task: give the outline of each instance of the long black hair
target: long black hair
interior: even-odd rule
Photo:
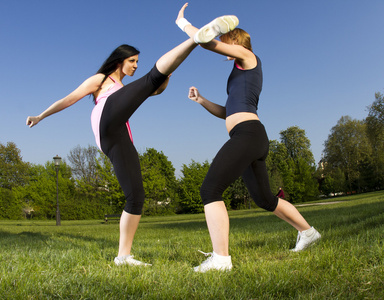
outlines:
[[[141,52],[140,51],[134,47],[129,45],[123,44],[116,48],[105,61],[96,73],[100,73],[105,75],[100,85],[100,89],[102,84],[106,79],[106,78],[116,70],[119,64],[122,64],[124,60],[132,56],[137,55]],[[94,101],[95,103],[95,99],[94,97]]]

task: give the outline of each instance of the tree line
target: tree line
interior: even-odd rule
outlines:
[[[374,102],[368,108],[368,114],[365,120],[355,120],[348,116],[343,116],[332,129],[324,145],[323,158],[316,166],[305,131],[295,125],[280,132],[280,140],[271,140],[267,162],[271,191],[275,194],[281,186],[285,193],[285,198],[294,203],[309,201],[324,196],[363,192],[384,189],[384,101],[382,93],[376,93]],[[58,180],[61,218],[65,220],[103,218],[104,214],[120,213],[125,203],[124,195],[119,185],[112,166],[108,158],[94,146],[83,147],[75,146],[60,166]],[[49,161],[42,165],[28,163],[23,161],[18,148],[14,142],[0,143],[0,219],[34,218],[39,219],[54,219],[56,210],[56,173],[54,163]],[[199,213],[203,211],[199,190],[210,165],[209,161],[201,162],[192,161],[182,166],[180,179],[175,177],[175,169],[164,153],[153,148],[149,148],[139,155],[146,198],[144,208],[144,215],[160,215],[180,213]],[[224,192],[223,199],[228,209],[239,209],[255,207],[241,177]]]

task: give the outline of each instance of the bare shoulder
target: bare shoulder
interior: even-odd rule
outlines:
[[[96,74],[90,77],[83,82],[86,83],[90,85],[96,85],[100,86],[101,83],[105,76],[104,74],[99,73],[97,74]]]
[[[241,53],[237,59],[238,62],[243,69],[247,70],[251,69],[256,68],[258,63],[256,55],[250,50],[247,49],[241,46],[238,46],[237,50],[238,48],[239,53]]]
[[[81,87],[86,89],[90,92],[92,93],[98,90],[99,89],[103,79],[105,75],[100,73],[92,76],[85,80],[80,86]]]
[[[83,81],[71,94],[72,97],[76,100],[78,100],[87,95],[95,93],[100,87],[102,81],[104,76],[103,74],[96,74],[92,76]]]

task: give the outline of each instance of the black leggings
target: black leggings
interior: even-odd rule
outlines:
[[[138,154],[130,138],[126,125],[127,121],[141,104],[162,85],[168,76],[160,73],[155,66],[149,73],[137,80],[123,87],[108,97],[103,110],[100,121],[100,142],[103,153],[107,155],[111,161],[113,165],[115,173],[124,193],[126,200],[124,211],[131,214],[141,215],[145,196],[143,187],[141,171]]]
[[[230,139],[223,146],[217,154],[212,163],[201,187],[200,192],[204,205],[217,201],[222,201],[222,194],[238,177],[242,176],[246,186],[251,196],[257,205],[265,210],[272,211],[276,209],[278,202],[278,198],[272,194],[269,184],[269,180],[265,160],[268,154],[269,148],[269,141],[264,127],[261,122],[252,120],[243,122],[235,126],[230,133]]]

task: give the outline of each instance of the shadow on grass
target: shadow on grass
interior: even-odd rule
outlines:
[[[315,205],[299,207],[299,211],[305,218],[309,224],[323,231],[336,226],[342,227],[344,226],[348,227],[352,224],[364,224],[364,228],[374,228],[378,224],[375,218],[382,215],[381,219],[384,219],[384,204],[381,202],[344,206],[345,201],[336,203],[332,203],[325,205]],[[283,230],[291,231],[292,227],[285,222],[279,219],[273,214],[260,209],[253,210],[233,211],[229,212],[231,229],[250,228],[254,228],[259,232],[273,232]],[[160,218],[156,221],[148,221],[140,224],[140,227],[172,229],[179,229],[185,231],[194,231],[207,228],[206,222],[202,213],[200,216],[192,215],[193,220],[188,219],[188,215],[184,215],[183,218],[163,220]]]
[[[78,235],[70,233],[64,233],[60,232],[50,233],[33,232],[25,231],[18,233],[13,233],[2,230],[0,230],[0,244],[9,246],[14,247],[18,249],[29,249],[32,247],[39,250],[39,247],[45,247],[50,245],[53,243],[57,245],[61,249],[68,248],[84,248],[84,242],[95,243],[101,245],[101,248],[116,247],[118,240],[112,240],[111,238],[97,237],[93,237],[88,235],[80,234]]]
[[[340,235],[356,236],[367,230],[375,228],[384,224],[384,202],[379,202],[346,205],[338,204],[320,205],[316,206],[300,207],[299,210],[308,222],[315,227],[322,233],[324,238],[336,238]],[[76,222],[53,229],[49,223],[46,229],[38,232],[27,231],[23,228],[34,227],[39,225],[20,227],[17,223],[13,226],[24,230],[18,233],[14,233],[0,229],[0,243],[14,247],[25,248],[41,243],[45,244],[49,241],[59,244],[61,248],[84,247],[84,243],[97,243],[101,248],[116,247],[118,240],[118,226],[97,225],[93,222],[76,225]],[[255,234],[272,233],[280,235],[289,234],[293,236],[296,235],[296,231],[284,221],[280,220],[273,214],[258,209],[230,212],[230,219],[231,233],[236,232]],[[148,219],[140,224],[140,230],[163,229],[176,230],[183,234],[207,229],[206,221],[203,214],[199,215],[182,216],[158,218],[154,220]],[[262,240],[259,244],[252,244],[256,246],[263,246]],[[78,228],[75,234],[72,228]],[[333,227],[339,229],[332,231]],[[45,225],[40,225],[42,229]]]
[[[320,206],[304,207],[299,209],[300,212],[310,224],[323,230],[329,229],[336,226],[350,226],[353,224],[363,223],[366,229],[373,228],[384,223],[384,203],[375,202],[377,203],[373,203],[361,204],[344,207],[326,206],[328,207]],[[239,225],[244,224],[255,224],[259,223],[265,225],[269,223],[276,225],[277,220],[274,215],[260,216],[253,216],[238,218],[231,220],[231,224],[235,224]],[[382,223],[378,223],[379,220],[383,221]],[[263,230],[267,230],[265,227]]]
[[[31,232],[25,231],[18,233],[13,233],[2,230],[0,230],[0,244],[11,248],[15,247],[18,249],[22,249],[30,247],[31,245],[35,245],[40,243],[47,244],[47,242],[46,242],[49,238],[49,236],[41,233]]]

